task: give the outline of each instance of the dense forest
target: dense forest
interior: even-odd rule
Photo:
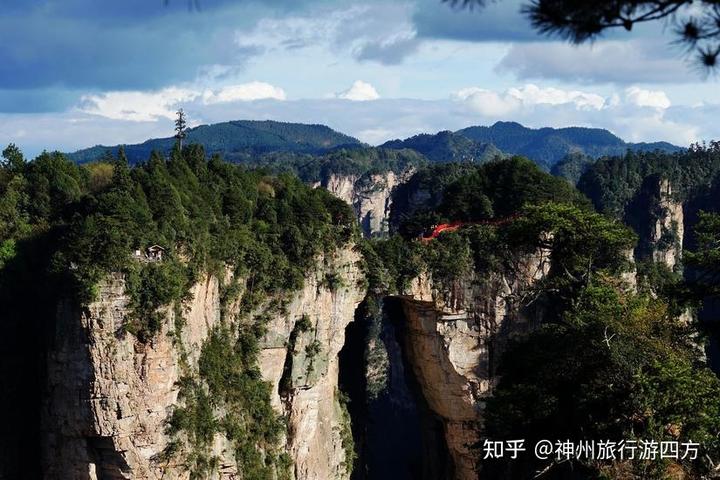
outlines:
[[[385,143],[380,147],[396,149],[412,149],[425,156],[431,163],[448,163],[453,162],[484,163],[505,155],[492,143],[480,143],[458,134],[448,131],[443,131],[434,135],[426,134],[420,134],[404,140],[393,140]]]
[[[187,142],[202,145],[207,153],[211,155],[217,153],[222,154],[226,161],[238,163],[251,160],[262,154],[272,152],[286,152],[312,154],[320,154],[338,148],[359,147],[363,145],[356,139],[335,131],[324,125],[309,125],[285,122],[240,120],[209,125],[204,125],[187,129]],[[131,164],[145,162],[154,150],[164,154],[170,154],[175,144],[175,138],[149,139],[141,144],[128,145],[124,146],[125,154]],[[96,146],[69,154],[71,160],[81,163],[95,161],[107,154],[117,155],[119,147]]]
[[[427,158],[411,149],[397,149],[362,147],[350,149],[339,149],[320,155],[312,155],[276,152],[256,157],[244,164],[251,167],[268,169],[274,173],[291,173],[306,182],[312,183],[327,180],[331,175],[365,177],[377,174],[384,174],[391,171],[397,173],[410,171],[428,163]]]
[[[318,156],[292,153],[263,156],[255,168],[228,163],[197,145],[173,149],[167,157],[155,151],[145,162],[131,167],[123,149],[98,161],[79,165],[59,153],[45,153],[28,162],[13,144],[4,149],[0,169],[0,301],[3,305],[2,342],[2,370],[3,408],[9,419],[3,426],[3,442],[21,429],[24,436],[3,447],[30,461],[39,430],[28,426],[39,401],[43,371],[39,361],[58,301],[70,301],[82,307],[96,298],[98,285],[112,272],[124,277],[131,308],[124,333],[150,343],[160,328],[162,307],[175,308],[183,328],[180,306],[192,286],[205,272],[220,276],[231,267],[233,280],[222,286],[223,302],[239,302],[245,319],[231,332],[228,323],[214,329],[200,352],[198,376],[186,375],[180,385],[182,402],[169,419],[168,432],[175,438],[163,454],[182,457],[198,479],[218,466],[208,452],[216,433],[222,432],[232,443],[236,460],[247,480],[289,476],[292,461],[281,449],[285,421],[271,408],[269,387],[260,377],[256,360],[268,313],[281,310],[288,293],[299,289],[318,257],[352,242],[360,246],[370,299],[402,294],[419,274],[426,273],[439,285],[453,285],[460,280],[479,283],[516,265],[518,258],[545,248],[550,253],[551,267],[547,275],[516,300],[542,313],[539,328],[513,338],[495,368],[500,379],[485,409],[486,430],[493,439],[647,439],[701,442],[705,456],[692,460],[567,461],[552,465],[548,478],[663,478],[675,470],[698,478],[714,468],[708,459],[720,459],[720,382],[698,351],[710,332],[680,314],[716,292],[713,281],[717,265],[720,220],[712,213],[698,212],[697,239],[686,259],[695,276],[646,277],[636,289],[627,284],[627,273],[635,269],[627,254],[637,242],[637,235],[623,223],[624,210],[649,175],[669,177],[681,198],[708,198],[720,163],[717,143],[674,154],[632,153],[595,162],[580,178],[578,191],[563,178],[551,176],[531,161],[518,156],[482,163],[428,164],[422,156],[410,150],[364,149],[339,150]],[[331,173],[360,174],[410,168],[417,171],[393,192],[392,235],[382,239],[360,240],[351,207],[324,190],[306,185]],[[518,461],[476,459],[485,471],[499,478],[522,478],[548,466],[530,456]],[[467,225],[427,243],[417,239],[436,224],[463,221]],[[163,262],[140,262],[132,254],[155,244],[166,249]]]
[[[590,198],[599,211],[615,216],[621,216],[625,207],[632,197],[640,188],[644,179],[651,175],[660,175],[670,180],[679,199],[684,200],[698,194],[704,188],[708,188],[720,169],[720,144],[712,142],[706,145],[694,144],[686,151],[669,154],[656,151],[652,152],[628,152],[623,156],[602,158],[583,173],[578,182],[578,188]]]
[[[223,286],[223,302],[241,301],[242,311],[248,314],[261,304],[281,309],[284,293],[298,289],[319,252],[329,252],[353,238],[357,231],[350,208],[322,189],[311,189],[291,175],[271,176],[261,170],[250,170],[221,161],[217,156],[207,159],[201,146],[174,150],[168,159],[154,153],[145,164],[131,169],[121,149],[118,157],[80,166],[57,153],[44,153],[29,163],[13,145],[4,150],[0,176],[0,299],[3,306],[2,339],[2,369],[3,410],[9,414],[3,428],[3,443],[22,430],[25,438],[15,438],[2,450],[13,451],[29,465],[37,465],[35,448],[42,368],[37,362],[44,347],[42,331],[53,329],[54,312],[59,302],[68,299],[81,306],[94,300],[98,283],[112,271],[124,274],[132,311],[124,330],[142,342],[150,342],[160,329],[160,306],[175,306],[177,312],[191,285],[205,272],[214,272],[220,277],[226,266],[234,267],[234,281]],[[169,425],[171,434],[185,433],[167,449],[167,455],[185,455],[190,470],[200,477],[214,466],[207,452],[217,431],[222,431],[233,443],[245,478],[264,479],[274,471],[286,471],[288,459],[277,450],[283,423],[270,406],[268,385],[260,379],[255,359],[258,338],[263,334],[264,316],[244,323],[240,332],[227,333],[225,326],[216,329],[200,354],[199,379],[188,375],[180,387],[185,406],[175,410]],[[163,262],[141,262],[131,254],[155,244],[166,248]],[[229,414],[224,418],[215,418],[212,413],[222,407]],[[38,364],[38,370],[19,367]]]
[[[548,465],[530,456],[520,460],[479,460],[484,472],[496,478],[524,478],[548,468],[547,478],[664,478],[679,468],[695,479],[707,474],[720,454],[717,432],[720,427],[720,382],[698,353],[698,344],[709,332],[704,326],[680,320],[680,313],[716,291],[718,217],[706,213],[697,227],[701,241],[695,253],[688,254],[688,264],[712,274],[686,280],[644,274],[637,290],[629,287],[622,273],[634,268],[625,255],[637,241],[637,236],[617,219],[595,212],[587,198],[561,180],[547,175],[526,159],[515,158],[478,167],[456,166],[442,177],[435,166],[416,174],[405,188],[426,188],[436,193],[410,214],[398,220],[403,235],[373,242],[366,254],[372,269],[371,284],[379,291],[402,292],[419,273],[428,271],[445,286],[469,276],[480,282],[515,264],[519,255],[547,247],[552,255],[551,273],[526,296],[526,302],[543,311],[543,323],[536,331],[514,338],[499,363],[500,381],[485,408],[487,436],[494,439],[525,439],[561,438],[578,442],[584,439],[672,440],[701,442],[708,458],[674,463],[670,460],[571,461]],[[490,225],[471,225],[425,244],[409,241],[429,226],[447,220],[471,221],[518,214],[513,222]],[[696,159],[686,162],[701,170],[697,160],[706,158],[695,150]]]

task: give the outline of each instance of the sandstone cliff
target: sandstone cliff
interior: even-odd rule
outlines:
[[[46,357],[47,369],[46,391],[42,416],[42,463],[46,479],[107,479],[132,478],[136,479],[189,478],[189,473],[180,460],[162,455],[171,440],[166,427],[174,407],[180,402],[178,382],[185,371],[195,371],[202,346],[212,329],[221,322],[220,287],[217,277],[206,276],[192,287],[191,299],[182,306],[183,327],[176,329],[176,311],[166,308],[161,329],[150,342],[142,343],[125,331],[129,300],[122,277],[114,274],[100,285],[98,299],[82,310],[65,303],[59,306],[55,331]],[[287,308],[270,320],[259,360],[262,376],[272,383],[274,407],[288,418],[287,450],[295,466],[293,475],[298,479],[343,478],[346,474],[343,435],[347,418],[337,398],[337,353],[343,343],[344,327],[353,319],[354,309],[361,299],[362,278],[356,265],[359,256],[350,248],[319,262],[317,269],[308,275],[304,289],[291,295]],[[238,478],[231,446],[222,438],[215,438],[211,450],[217,461],[212,478]],[[296,321],[307,316],[313,326],[290,342]],[[292,375],[281,400],[280,394],[287,355],[292,355]]]
[[[427,275],[414,280],[411,290],[401,299],[405,318],[404,338],[405,352],[429,408],[442,419],[447,448],[454,467],[454,479],[476,479],[478,475],[477,461],[479,457],[478,446],[482,433],[484,399],[491,394],[497,379],[496,372],[497,364],[509,338],[536,327],[542,317],[539,308],[531,312],[529,308],[521,307],[528,299],[522,298],[532,284],[548,274],[550,266],[549,251],[541,250],[530,256],[518,259],[513,268],[481,278],[469,278],[450,285],[437,285]]]
[[[345,343],[345,328],[353,319],[356,308],[364,296],[363,279],[357,264],[361,257],[355,252],[345,249],[306,279],[303,290],[294,295],[284,314],[273,317],[267,325],[268,334],[262,339],[259,361],[263,377],[273,385],[273,405],[288,418],[287,450],[294,462],[295,475],[297,479],[319,480],[349,478],[352,460],[348,458],[350,445],[343,443],[343,436],[349,436],[350,424],[339,399],[338,384],[338,353]],[[333,282],[328,281],[328,275],[336,275]]]
[[[342,175],[332,174],[317,185],[326,189],[353,207],[359,224],[365,237],[375,237],[387,235],[389,228],[389,219],[392,200],[392,193],[395,187],[406,180],[411,175],[411,171],[398,174],[390,171],[377,174],[368,174],[360,176],[354,175]]]
[[[674,197],[671,183],[666,179],[661,179],[657,185],[657,202],[654,206],[658,213],[651,230],[649,241],[652,246],[652,261],[665,264],[670,270],[674,270],[679,263],[683,246],[684,226],[684,213],[683,204]]]
[[[100,285],[98,300],[81,311],[66,305],[60,305],[53,344],[47,355],[47,396],[43,406],[43,464],[46,478],[159,478],[173,466],[157,464],[153,459],[162,452],[169,441],[165,433],[165,422],[177,400],[181,351],[174,343],[179,342],[190,352],[197,352],[209,330],[219,319],[218,281],[208,276],[192,288],[193,300],[186,307],[187,326],[179,339],[174,337],[174,312],[168,310],[163,328],[149,345],[142,344],[124,331],[129,300],[122,277],[114,275]]]
[[[648,259],[654,262],[663,264],[671,270],[675,270],[679,265],[683,246],[684,234],[684,205],[675,195],[671,183],[667,179],[656,176],[646,178],[639,192],[626,209],[626,222],[633,227],[638,234],[639,238],[635,253],[637,260]]]

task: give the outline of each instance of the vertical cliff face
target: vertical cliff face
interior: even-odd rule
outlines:
[[[405,318],[404,339],[405,353],[429,407],[442,420],[447,447],[454,465],[454,479],[476,479],[479,473],[477,463],[479,456],[478,447],[482,434],[484,399],[490,395],[497,379],[496,372],[498,362],[508,340],[514,335],[529,331],[539,323],[541,312],[520,307],[522,294],[527,293],[527,287],[547,275],[550,267],[549,252],[543,250],[525,258],[518,259],[513,268],[504,272],[494,273],[484,278],[469,278],[450,285],[437,285],[427,275],[416,279],[408,295],[401,298]]]
[[[219,281],[208,275],[192,287],[192,299],[182,307],[182,329],[176,329],[174,310],[167,308],[161,329],[149,343],[142,343],[125,331],[129,300],[122,277],[114,275],[101,284],[97,301],[82,310],[65,303],[59,306],[56,325],[46,357],[47,374],[42,416],[42,466],[46,478],[107,479],[134,478],[138,479],[189,478],[189,473],[181,461],[163,454],[170,441],[166,426],[174,407],[180,402],[178,381],[184,372],[196,370],[200,351],[212,328],[221,322]],[[321,262],[316,271],[309,275],[303,290],[292,295],[286,311],[270,320],[259,359],[262,376],[272,383],[274,407],[288,418],[287,451],[295,464],[295,478],[300,479],[343,478],[345,454],[343,436],[347,417],[337,395],[337,353],[342,346],[344,329],[361,299],[361,275],[356,265],[358,254],[348,248]],[[215,438],[211,452],[218,461],[213,478],[236,478],[237,472],[231,446],[222,438]],[[299,334],[295,326],[300,318],[309,318],[311,325]],[[288,356],[292,359],[290,373],[286,372]]]
[[[653,234],[651,240],[655,246],[653,253],[653,260],[656,262],[662,262],[672,270],[678,265],[682,252],[684,232],[684,215],[683,204],[674,198],[671,185],[668,180],[664,179],[658,184],[659,196],[658,208],[662,213],[655,222]]]
[[[684,236],[684,206],[674,195],[671,183],[667,179],[656,176],[649,176],[644,182],[639,192],[626,209],[626,222],[633,227],[638,234],[639,238],[635,253],[637,259],[648,259],[654,262],[663,264],[671,270],[675,270],[680,261]]]
[[[150,343],[144,345],[125,331],[129,299],[125,293],[125,285],[121,276],[112,276],[100,285],[98,300],[80,311],[68,305],[60,305],[53,342],[47,355],[47,393],[42,414],[43,445],[42,460],[46,478],[161,478],[165,473],[185,477],[174,465],[156,461],[169,442],[165,432],[165,423],[178,399],[181,353],[190,351],[188,361],[196,363],[199,350],[211,327],[220,320],[218,281],[212,277],[206,277],[192,288],[193,300],[186,305],[185,316],[187,324],[179,336],[174,334],[174,312],[168,311],[162,329]]]
[[[294,462],[295,477],[299,479],[318,480],[348,478],[352,466],[349,419],[338,391],[338,354],[345,342],[345,328],[353,320],[356,307],[364,297],[363,278],[358,267],[359,255],[351,250],[344,250],[326,262],[306,280],[304,289],[293,296],[284,313],[271,319],[267,326],[267,333],[261,342],[259,361],[263,377],[273,385],[273,405],[288,418],[287,450]]]
[[[358,175],[345,175],[331,174],[316,185],[326,189],[334,195],[352,206],[355,194],[355,184],[358,179]]]
[[[392,193],[395,187],[404,181],[410,176],[412,172],[404,172],[399,174],[389,171],[378,174],[358,176],[353,174],[345,176],[333,174],[319,184],[324,188],[352,206],[365,237],[385,236],[389,230],[389,219],[392,200]]]

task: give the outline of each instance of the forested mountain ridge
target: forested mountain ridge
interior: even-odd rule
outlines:
[[[425,156],[430,162],[439,163],[459,162],[464,163],[483,163],[505,155],[494,144],[485,142],[477,142],[461,135],[448,131],[443,131],[436,134],[421,134],[402,140],[397,139],[386,142],[380,147],[391,149],[412,149]]]
[[[720,172],[720,144],[712,141],[708,146],[693,145],[686,151],[669,154],[658,152],[628,152],[622,156],[603,158],[594,163],[583,173],[578,182],[578,188],[590,198],[598,211],[621,219],[624,210],[630,200],[640,189],[644,180],[652,175],[668,179],[673,186],[674,194],[680,201],[686,201],[711,186]]]
[[[433,134],[423,133],[404,139],[395,139],[384,143],[379,147],[393,150],[408,149],[416,151],[432,163],[463,162],[480,163],[508,155],[523,155],[548,171],[569,154],[581,154],[593,159],[605,156],[624,155],[626,151],[659,151],[671,153],[684,149],[663,141],[648,143],[628,143],[604,129],[572,127],[558,129],[550,128],[531,129],[515,122],[498,122],[491,126],[473,126],[453,132],[443,131]],[[294,170],[318,156],[323,156],[338,150],[373,149],[354,138],[323,125],[264,121],[239,120],[195,127],[187,130],[186,142],[202,145],[208,154],[218,154],[231,163],[243,163],[259,165],[289,163]],[[124,145],[125,153],[131,164],[144,162],[154,150],[168,155],[175,143],[174,137],[149,139],[141,144]],[[108,155],[116,155],[119,146],[104,146],[98,145],[68,154],[68,158],[80,164],[98,160]]]
[[[654,151],[675,152],[683,149],[667,142],[637,143],[628,143],[605,129],[596,128],[570,127],[557,129],[548,127],[537,129],[528,128],[516,122],[497,122],[491,126],[472,126],[455,132],[478,142],[492,143],[505,153],[526,156],[547,170],[551,169],[553,165],[570,153],[580,153],[596,158],[603,156],[622,155],[628,150],[639,151]]]
[[[269,121],[235,121],[206,125],[187,130],[186,144],[200,144],[209,155],[218,155],[228,163],[240,163],[250,168],[262,168],[273,174],[284,172],[293,174],[310,184],[323,187],[352,205],[358,218],[373,219],[369,223],[362,222],[364,236],[385,234],[368,226],[389,225],[392,201],[391,192],[417,168],[429,164],[482,164],[501,158],[508,158],[513,151],[528,151],[525,156],[542,168],[575,184],[583,172],[597,159],[594,155],[614,151],[624,154],[629,145],[606,130],[574,128],[532,130],[517,123],[499,122],[491,127],[470,127],[455,133],[447,130],[432,134],[422,133],[408,138],[391,140],[377,147],[367,145],[325,126]],[[153,151],[167,156],[175,142],[174,138],[151,139],[141,144],[125,146],[125,154],[130,164],[144,163]],[[78,164],[104,161],[117,154],[119,147],[96,146],[67,155]],[[637,148],[651,149],[655,147],[682,150],[660,141],[654,144],[639,144]],[[565,157],[553,165],[547,163],[547,154]],[[483,134],[488,141],[467,138],[473,132]]]
[[[202,145],[208,154],[220,154],[228,161],[238,163],[269,152],[282,152],[320,154],[335,148],[362,146],[361,142],[353,137],[340,133],[324,125],[292,123],[272,121],[239,120],[208,125],[203,125],[187,130],[187,142]],[[154,149],[166,155],[171,151],[175,143],[175,138],[167,138],[151,139],[139,144],[125,145],[125,153],[130,163],[134,164],[146,161]],[[116,155],[119,146],[96,146],[67,154],[71,160],[81,163],[97,160],[108,154]]]

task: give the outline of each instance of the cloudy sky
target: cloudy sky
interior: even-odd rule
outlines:
[[[629,141],[665,140],[684,145],[694,141],[720,138],[720,85],[717,78],[705,79],[672,44],[665,25],[646,26],[631,33],[615,32],[593,44],[578,47],[538,36],[519,12],[520,1],[502,0],[481,10],[460,11],[436,0],[362,0],[168,0],[66,0],[7,0],[0,21],[0,144],[16,143],[32,156],[44,149],[68,151],[97,144],[135,143],[151,137],[171,135],[174,112],[182,105],[194,125],[236,119],[269,119],[325,124],[372,144],[415,134],[513,120],[532,127],[593,126],[606,128]]]

